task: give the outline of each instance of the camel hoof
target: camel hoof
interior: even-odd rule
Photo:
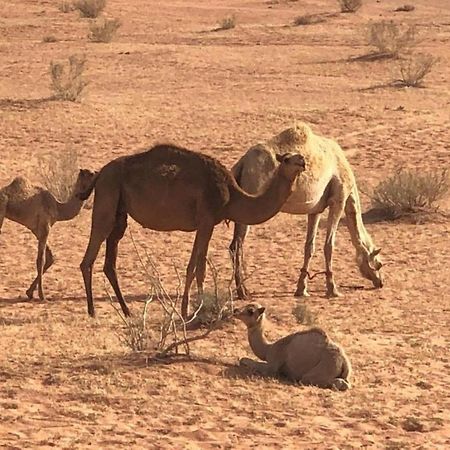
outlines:
[[[343,294],[342,294],[338,291],[335,289],[327,293],[327,297],[330,298],[334,298],[343,297]]]
[[[294,294],[295,297],[310,297],[310,295],[307,291],[306,288],[301,289],[299,288],[298,287]]]
[[[341,378],[336,378],[333,383],[333,388],[339,391],[345,391],[351,388],[350,383],[345,380]]]
[[[30,300],[34,299],[33,298],[33,296],[34,292],[29,290],[27,290],[26,293],[27,298]]]

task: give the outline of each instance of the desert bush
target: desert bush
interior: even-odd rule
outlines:
[[[338,0],[339,4],[340,4],[341,12],[346,13],[356,12],[357,10],[361,8],[362,4],[362,0]]]
[[[74,6],[80,13],[81,17],[93,18],[97,18],[101,12],[102,12],[106,5],[106,0],[78,0],[74,2]]]
[[[57,99],[72,101],[76,101],[87,84],[83,79],[83,75],[86,60],[85,56],[81,56],[71,55],[68,59],[68,65],[61,62],[56,62],[52,61],[50,65],[51,85]]]
[[[77,152],[71,149],[67,149],[56,155],[52,154],[47,156],[40,156],[38,163],[38,174],[40,181],[46,189],[47,189],[59,200],[63,202],[68,200],[72,193],[72,189],[77,178],[79,169]]]
[[[63,0],[59,5],[58,7],[59,11],[63,12],[64,13],[68,13],[75,10],[75,7],[72,1]]]
[[[425,171],[421,169],[402,169],[396,171],[395,173],[379,183],[375,188],[371,196],[372,206],[386,212],[386,216],[396,218],[413,213],[425,211],[436,211],[438,208],[437,202],[446,196],[450,190],[450,181],[447,169]]]
[[[395,57],[399,55],[402,52],[408,51],[415,46],[417,42],[416,28],[413,24],[405,29],[403,29],[395,23],[391,21],[381,21],[372,23],[369,25],[368,36],[369,45],[376,47],[378,53],[388,56]]]
[[[433,66],[437,63],[439,59],[429,54],[417,54],[415,55],[411,55],[405,59],[400,61],[399,68],[400,77],[398,81],[404,86],[413,87],[418,87],[422,85],[424,77],[431,72]]]
[[[410,12],[415,10],[415,6],[410,4],[406,4],[401,6],[400,6],[395,9],[394,11],[397,12]]]
[[[120,20],[112,18],[112,19],[105,18],[91,23],[89,27],[89,33],[88,38],[93,42],[101,42],[106,43],[111,41],[116,33],[121,24]]]
[[[309,326],[317,324],[317,315],[310,310],[306,304],[302,302],[303,303],[299,303],[293,308],[292,313],[295,318],[297,323]]]
[[[43,42],[46,43],[53,43],[58,41],[58,40],[55,36],[51,35],[47,35],[43,37]]]
[[[219,23],[219,25],[218,29],[221,30],[226,30],[235,28],[236,24],[236,16],[234,15],[224,17]]]
[[[293,25],[296,26],[306,25],[320,23],[325,21],[325,19],[321,16],[317,14],[306,14],[308,15],[298,16],[294,19]]]

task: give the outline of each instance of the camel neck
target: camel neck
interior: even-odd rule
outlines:
[[[259,224],[268,220],[277,214],[291,193],[293,182],[281,175],[276,171],[266,190],[260,195],[251,195],[242,190],[235,182],[230,188],[230,198],[229,202],[225,208],[225,218],[238,223],[249,225]]]
[[[57,221],[65,221],[73,219],[74,217],[78,215],[84,202],[73,196],[67,201],[67,202],[63,203],[57,202]]]
[[[250,346],[255,355],[261,360],[266,361],[267,359],[267,354],[269,349],[271,345],[266,338],[265,335],[264,323],[262,322],[254,327],[248,329],[248,338]]]

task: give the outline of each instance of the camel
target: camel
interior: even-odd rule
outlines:
[[[350,388],[351,367],[350,362],[343,349],[331,340],[321,328],[314,328],[294,333],[280,339],[273,343],[268,342],[265,335],[266,320],[264,307],[256,303],[252,303],[235,312],[234,316],[243,322],[247,326],[249,343],[253,352],[257,357],[265,362],[255,361],[249,358],[240,358],[240,365],[248,368],[263,376],[276,377],[283,377],[295,382],[299,382],[304,385],[312,385],[324,388],[331,388],[343,391]]]
[[[361,275],[371,281],[376,289],[384,285],[381,271],[382,265],[379,255],[381,249],[375,247],[371,238],[363,223],[359,195],[354,175],[343,151],[335,141],[315,134],[307,124],[300,122],[282,132],[266,142],[251,147],[232,168],[232,172],[238,183],[246,192],[256,194],[264,189],[277,167],[276,155],[285,152],[301,153],[306,163],[306,170],[298,177],[292,194],[281,208],[281,212],[292,214],[308,214],[306,239],[304,249],[304,259],[294,296],[309,296],[307,289],[307,277],[310,278],[308,270],[315,246],[315,239],[321,214],[325,209],[329,208],[326,237],[324,248],[327,297],[337,297],[341,295],[337,288],[333,274],[332,261],[336,233],[339,222],[344,211],[346,215],[346,222],[351,238],[352,243],[356,250],[356,261]],[[230,247],[234,268],[234,272],[238,298],[244,299],[250,297],[243,278],[243,245],[248,229],[248,225],[237,222],[234,228],[234,235]]]
[[[38,249],[36,262],[37,270],[37,275],[26,292],[27,298],[32,299],[37,286],[40,300],[44,301],[45,297],[42,278],[44,273],[54,264],[54,257],[51,249],[47,242],[51,228],[56,222],[70,220],[79,214],[83,203],[78,197],[79,192],[84,191],[91,183],[94,178],[95,174],[88,170],[82,168],[79,172],[70,197],[65,203],[59,202],[48,190],[33,184],[27,179],[23,177],[17,177],[8,185],[0,189],[0,233],[5,218],[18,223],[29,229],[36,237],[38,241]]]
[[[130,314],[119,286],[116,271],[118,244],[126,229],[128,215],[145,228],[161,231],[179,230],[188,232],[197,231],[186,273],[186,279],[181,308],[182,317],[186,319],[188,315],[189,291],[195,275],[199,295],[203,293],[208,245],[215,225],[224,220],[229,220],[249,224],[262,223],[275,215],[292,192],[292,187],[297,177],[306,168],[301,154],[278,155],[279,167],[274,173],[265,191],[257,196],[249,195],[238,186],[230,171],[214,158],[173,145],[160,144],[144,152],[118,158],[105,165],[87,191],[79,196],[86,200],[95,188],[95,192],[90,239],[85,255],[80,266],[85,285],[89,316],[95,316],[92,293],[92,268],[102,243],[106,240],[106,249],[104,272],[110,283],[125,315]]]

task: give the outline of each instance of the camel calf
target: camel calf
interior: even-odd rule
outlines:
[[[255,361],[248,358],[240,358],[240,365],[247,367],[264,376],[284,377],[305,385],[313,385],[323,388],[331,388],[343,391],[350,388],[349,378],[351,374],[351,367],[350,362],[342,348],[331,340],[321,328],[313,328],[308,330],[297,332],[282,338],[273,343],[269,343],[265,336],[265,308],[253,302],[235,313],[236,317],[246,324],[248,331],[248,337],[250,345],[255,355],[264,362]]]

